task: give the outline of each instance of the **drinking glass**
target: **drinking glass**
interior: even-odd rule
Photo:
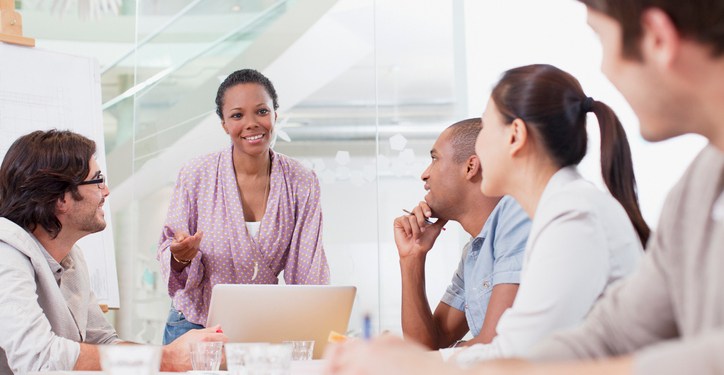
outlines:
[[[190,344],[190,351],[193,370],[212,371],[218,371],[220,366],[223,343],[221,342],[195,342]]]
[[[247,369],[246,365],[252,349],[268,345],[267,343],[228,343],[223,347],[225,348],[227,369],[231,375],[247,375]]]
[[[305,360],[311,360],[313,355],[315,340],[300,340],[296,341],[285,341],[283,342],[292,346],[292,360],[296,361]]]

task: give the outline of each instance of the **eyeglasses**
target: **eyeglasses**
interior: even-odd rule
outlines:
[[[99,173],[97,178],[80,182],[78,185],[84,185],[97,184],[97,185],[99,189],[103,189],[106,187],[105,180],[105,176],[101,173]]]

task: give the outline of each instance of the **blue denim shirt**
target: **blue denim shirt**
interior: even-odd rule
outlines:
[[[531,222],[527,215],[516,201],[511,197],[505,196],[499,202],[491,213],[478,236],[467,243],[464,248],[462,258],[449,286],[443,296],[441,301],[465,313],[469,328],[473,336],[478,336],[482,327],[493,287],[502,283],[508,283],[519,284],[525,246],[531,226]]]

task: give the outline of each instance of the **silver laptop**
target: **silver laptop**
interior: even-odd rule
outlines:
[[[225,335],[229,338],[229,342],[269,342],[274,343],[290,340],[315,340],[314,358],[321,358],[324,352],[330,331],[335,331],[342,334],[346,332],[356,292],[355,286],[305,285],[278,285],[218,284],[213,287],[206,327],[220,324]]]

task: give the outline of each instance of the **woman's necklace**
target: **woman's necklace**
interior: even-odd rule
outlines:
[[[261,219],[259,221],[259,227],[256,234],[258,236],[260,235],[261,227],[261,222],[265,213],[270,192],[271,168],[271,158],[270,156],[269,163],[266,186],[265,187],[264,202]],[[258,275],[259,268],[259,264],[258,260],[255,260],[253,274],[251,280],[254,281]],[[257,249],[259,255],[263,257],[263,254],[259,248],[254,238],[255,236],[251,235],[251,233],[249,233],[247,228],[247,233]]]

